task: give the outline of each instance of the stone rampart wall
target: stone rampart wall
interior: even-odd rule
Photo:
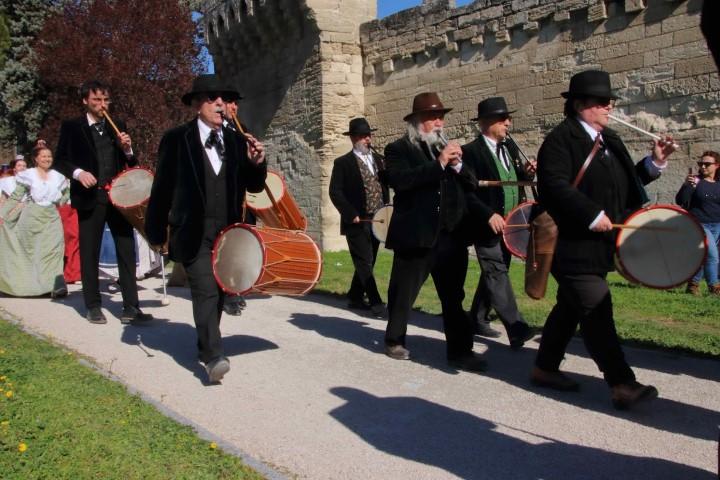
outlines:
[[[720,80],[699,28],[701,1],[645,0],[604,1],[586,0],[478,0],[464,7],[452,9],[449,0],[426,0],[425,5],[362,25],[361,36],[364,58],[365,112],[373,126],[379,127],[376,144],[383,144],[404,132],[402,117],[410,111],[412,96],[423,91],[438,91],[446,106],[454,108],[446,118],[450,136],[465,141],[473,138],[477,131],[470,119],[475,116],[477,102],[489,96],[504,96],[515,113],[513,135],[528,156],[535,154],[545,134],[562,119],[563,100],[559,94],[566,90],[572,74],[589,68],[609,71],[613,85],[620,97],[615,113],[648,130],[673,133],[682,147],[663,178],[649,186],[649,194],[663,202],[671,202],[687,171],[702,151],[710,147],[720,149]],[[622,126],[615,126],[635,156],[640,157],[648,150],[648,139]]]

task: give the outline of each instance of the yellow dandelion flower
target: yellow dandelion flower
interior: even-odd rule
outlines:
[[[11,398],[13,396],[13,392],[11,391],[7,391],[6,393],[5,391],[5,395],[7,398]]]
[[[211,442],[210,444],[210,448],[212,449],[216,449],[217,448],[217,444],[215,442]]]
[[[1,426],[5,427],[9,425],[9,421],[7,420],[5,420],[0,422],[0,426]]]
[[[8,378],[5,375],[1,375],[3,376],[0,376],[0,381],[4,381]]]
[[[21,453],[26,451],[28,447],[27,447],[26,443],[22,442],[18,445],[18,451],[21,452]]]

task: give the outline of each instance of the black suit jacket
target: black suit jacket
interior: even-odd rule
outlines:
[[[466,224],[465,220],[469,212],[486,223],[492,212],[485,206],[466,193],[474,188],[476,181],[468,168],[462,168],[459,174],[452,168],[443,169],[440,164],[421,148],[411,142],[407,135],[385,147],[386,177],[388,184],[395,192],[393,200],[393,213],[387,234],[386,247],[392,249],[432,248],[443,223],[447,225],[449,232],[459,230]]]
[[[94,209],[98,192],[98,187],[86,188],[78,181],[73,179],[72,173],[79,168],[92,174],[97,178],[99,168],[96,153],[96,148],[93,140],[91,127],[88,125],[87,116],[82,116],[74,119],[63,121],[61,125],[60,135],[54,158],[54,168],[71,180],[71,201],[74,208],[79,209]],[[105,129],[105,134],[109,136],[114,146],[114,158],[118,173],[128,167],[137,165],[137,160],[135,156],[128,158],[123,151],[113,129],[108,125]],[[125,131],[125,125],[121,120],[116,120],[116,125],[121,132]]]
[[[612,154],[612,160],[627,180],[627,191],[621,192],[614,191],[611,171],[606,160],[600,160],[600,154],[596,155],[577,188],[573,187],[572,183],[593,146],[593,140],[575,118],[567,118],[549,133],[541,146],[538,157],[538,182],[540,203],[558,224],[559,236],[553,262],[553,270],[565,274],[596,273],[603,274],[613,269],[613,261],[615,232],[597,233],[589,230],[589,226],[603,209],[613,223],[621,223],[628,214],[641,207],[648,199],[643,186],[660,176],[660,171],[649,162],[642,161],[635,165],[622,141],[614,131],[605,128],[602,133],[603,141]],[[625,198],[624,204],[616,211],[617,198]]]
[[[169,252],[171,260],[186,262],[196,258],[203,236],[206,199],[204,169],[205,157],[196,118],[189,122],[166,132],[160,141],[157,169],[146,214],[145,228],[150,245],[165,244],[169,225]],[[228,224],[240,222],[242,213],[242,204],[245,191],[260,192],[264,187],[267,171],[265,162],[257,167],[248,160],[246,140],[243,136],[223,127],[223,137],[225,152]]]
[[[340,231],[343,236],[349,229],[362,228],[362,224],[351,223],[355,217],[368,218],[365,190],[360,169],[357,163],[357,158],[351,150],[349,153],[337,158],[334,162],[329,188],[329,195],[332,202],[340,213],[341,219]],[[375,167],[378,172],[382,190],[383,203],[387,204],[389,200],[388,189],[384,181],[384,174],[380,169],[380,165],[375,160]]]
[[[501,180],[493,155],[482,135],[480,137],[462,147],[463,153],[462,159],[464,165],[470,168],[475,177],[482,180]],[[504,211],[504,188],[494,187],[475,188],[472,194],[477,196],[478,200],[489,207],[495,213],[504,216],[508,213]],[[507,148],[518,180],[531,180],[526,174],[519,158],[519,152],[514,145],[508,143]],[[472,241],[480,241],[488,245],[495,245],[503,235],[495,235],[490,228],[483,227],[474,229],[475,236]],[[517,187],[519,194],[519,203],[526,201],[526,195],[523,187]]]

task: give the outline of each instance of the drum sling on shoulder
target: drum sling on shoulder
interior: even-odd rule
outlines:
[[[527,255],[525,266],[525,291],[528,296],[537,300],[542,299],[545,295],[555,249],[558,237],[558,228],[551,216],[539,204],[534,206],[539,209],[532,215],[530,223],[530,234],[528,242]],[[600,135],[597,135],[593,148],[578,173],[572,185],[577,187],[594,157],[600,148]]]

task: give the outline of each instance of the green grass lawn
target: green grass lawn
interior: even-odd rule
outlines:
[[[37,479],[261,479],[260,475],[248,468],[236,457],[224,453],[213,444],[199,438],[190,427],[183,426],[168,418],[137,396],[130,395],[123,386],[107,379],[90,368],[79,363],[75,354],[24,333],[15,325],[2,320],[0,324],[0,479]]]
[[[711,297],[705,291],[700,298],[685,294],[683,289],[662,291],[631,285],[615,272],[609,275],[617,328],[621,337],[626,341],[654,347],[669,348],[690,353],[720,357],[720,297]],[[556,285],[552,279],[545,299],[538,301],[531,299],[524,294],[523,285],[524,264],[515,262],[511,267],[511,277],[521,311],[531,325],[541,328],[554,302]],[[353,270],[348,252],[324,252],[323,276],[315,291],[337,294],[344,294],[349,286]],[[376,278],[381,294],[385,299],[392,263],[392,252],[381,251],[375,269]],[[416,308],[429,313],[438,314],[441,309],[431,279],[427,280],[416,303]],[[465,307],[469,310],[480,273],[477,261],[471,256],[465,287]]]

